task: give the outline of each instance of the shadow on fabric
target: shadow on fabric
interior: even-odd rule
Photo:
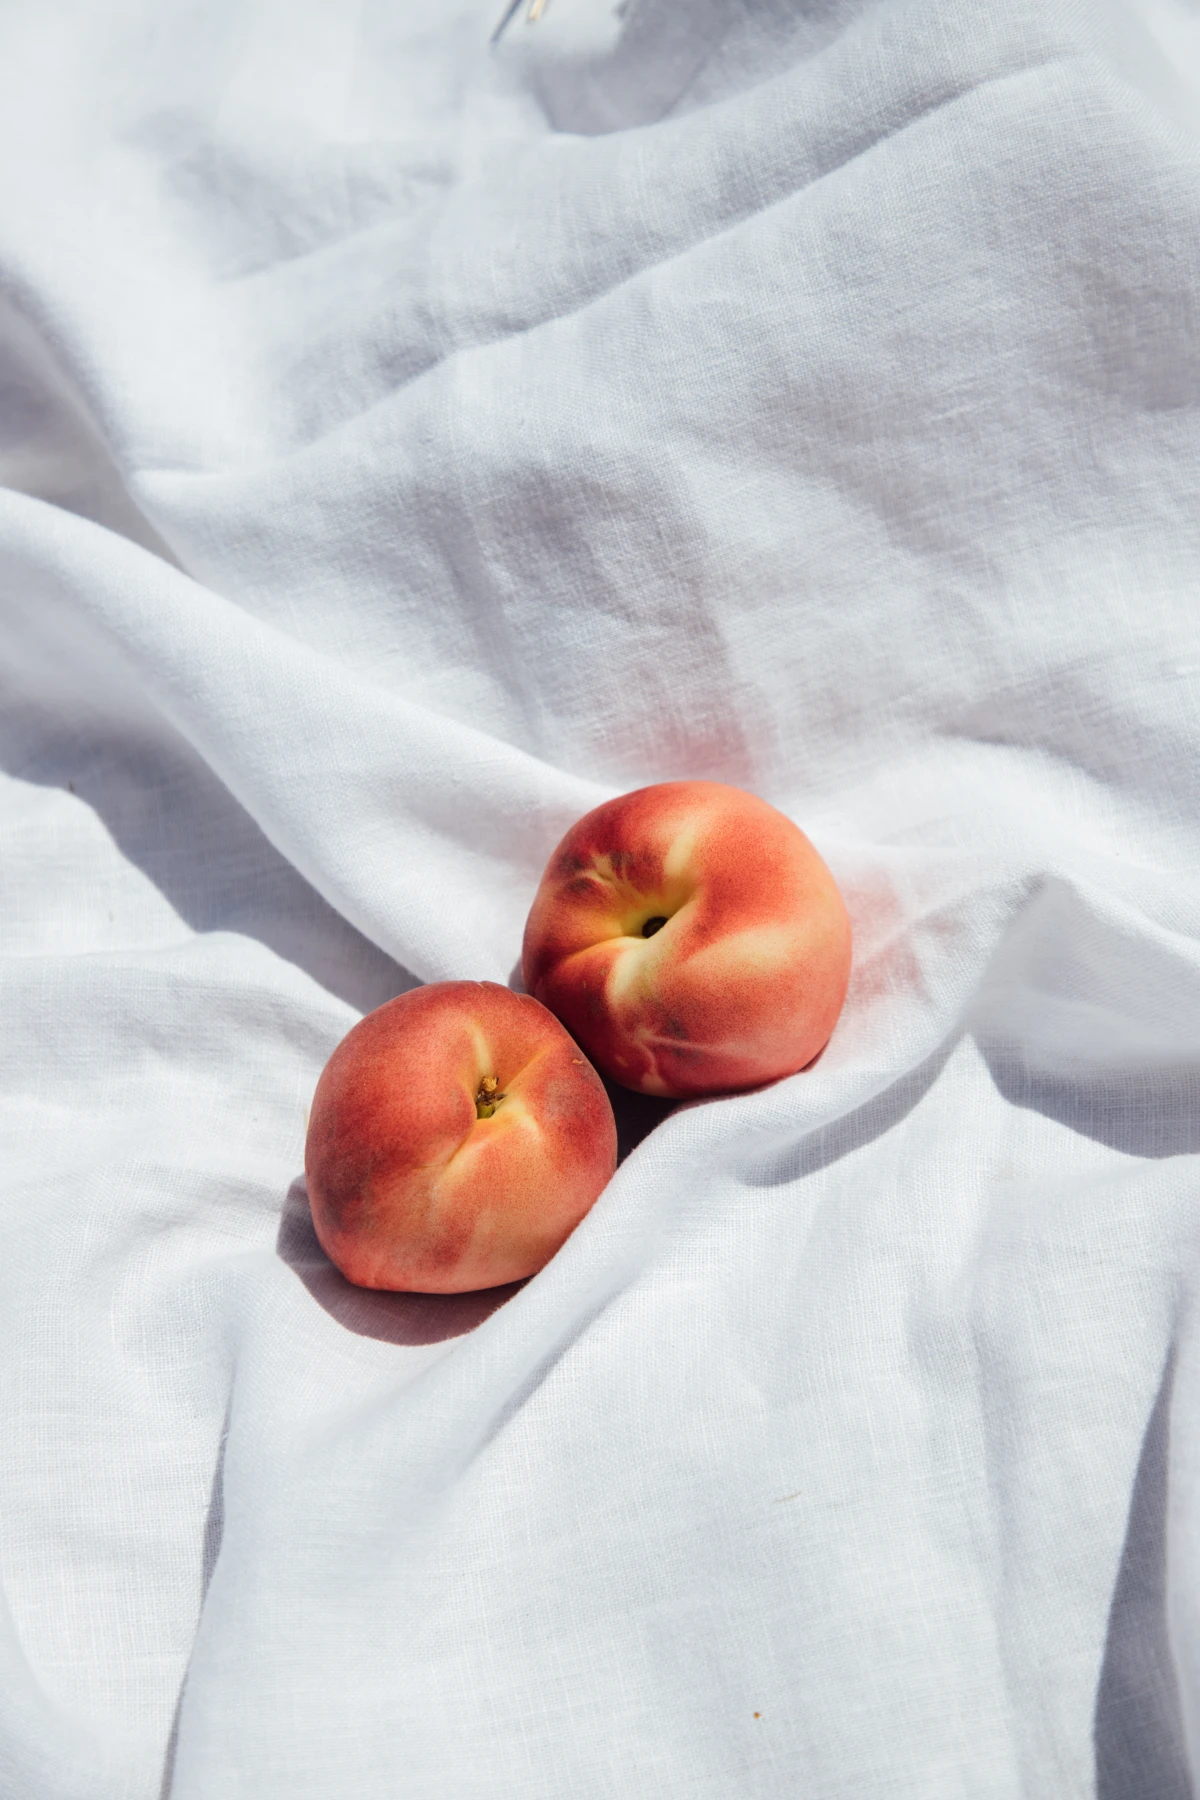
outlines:
[[[1200,1080],[1194,1068],[1093,1071],[1074,1080],[1068,1072],[1036,1066],[1021,1044],[977,1035],[978,1046],[999,1093],[1013,1106],[1035,1111],[1118,1152],[1155,1160],[1200,1151]]]
[[[962,1038],[955,1030],[930,1055],[853,1110],[763,1156],[741,1172],[750,1187],[771,1187],[811,1176],[879,1138],[898,1126],[932,1089]]]
[[[1200,972],[1187,945],[1138,917],[1108,906],[1060,878],[1046,878],[1001,939],[980,984],[967,1022],[999,1093],[1014,1106],[1038,1112],[1119,1152],[1150,1159],[1200,1152]]]
[[[93,859],[105,853],[97,831],[107,835],[114,873],[119,859],[145,877],[183,924],[198,935],[227,931],[256,941],[361,1013],[416,985],[416,978],[350,925],[271,844],[254,820],[191,747],[129,719],[119,735],[106,740],[104,721],[91,718],[83,698],[71,695],[72,726],[62,729],[46,708],[13,698],[6,685],[0,700],[0,770],[23,783],[59,791],[75,817],[64,809],[59,830],[64,842],[86,846]]]
[[[622,1087],[602,1076],[612,1106],[617,1129],[618,1151],[618,1165],[660,1124],[672,1113],[679,1101],[641,1094]]]
[[[399,1345],[422,1346],[446,1341],[469,1333],[522,1288],[521,1282],[469,1293],[447,1294],[394,1293],[359,1288],[347,1281],[325,1256],[313,1229],[304,1180],[299,1178],[291,1184],[283,1209],[276,1246],[279,1256],[294,1272],[317,1304],[343,1327],[357,1335]]]
[[[275,1249],[318,1304],[350,1332],[384,1342],[413,1346],[442,1342],[469,1333],[521,1289],[523,1281],[469,1293],[447,1295],[383,1292],[358,1288],[346,1280],[324,1254],[313,1228],[304,1178],[299,1176],[290,1186],[282,1211]],[[638,1094],[606,1082],[617,1125],[619,1164],[676,1107],[676,1101]]]
[[[212,1480],[201,1545],[201,1579],[200,1608],[202,1612],[220,1550],[224,1528],[224,1468],[229,1419],[229,1410],[227,1406]],[[182,1710],[186,1684],[186,1670],[173,1713],[165,1750],[163,1771],[158,1800],[169,1800],[173,1784]]]
[[[1190,1800],[1192,1792],[1183,1740],[1177,1681],[1166,1628],[1166,1520],[1170,1404],[1174,1373],[1174,1355],[1168,1359],[1146,1430],[1131,1499],[1127,1528],[1110,1612],[1093,1726],[1097,1800]]]

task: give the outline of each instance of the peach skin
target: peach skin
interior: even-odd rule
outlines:
[[[811,843],[789,819],[761,799],[728,785],[697,781],[664,783],[635,791],[593,809],[570,830],[550,859],[527,921],[523,954],[524,985],[556,1014],[605,1075],[644,1093],[684,1098],[753,1087],[805,1068],[826,1044],[845,1000],[851,960],[850,920],[833,876]]]
[[[305,1150],[308,1193],[316,1235],[329,1257],[349,1280],[363,1287],[422,1292],[464,1292],[519,1280],[543,1268],[593,1203],[616,1169],[616,1127],[601,1078],[560,1024],[538,1001],[487,981],[437,983],[407,992],[364,1017],[335,1049],[316,1087]]]

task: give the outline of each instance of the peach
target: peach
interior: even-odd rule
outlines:
[[[429,985],[404,994],[362,1018],[334,1051],[315,1089],[304,1160],[313,1222],[320,1244],[347,1279],[363,1287],[425,1292],[461,1292],[503,1284],[532,1275],[555,1253],[607,1184],[616,1165],[616,1129],[611,1105],[599,1076],[557,1020],[536,1000],[489,982],[456,981]]]
[[[833,876],[811,843],[788,818],[756,796],[723,784],[695,780],[648,786],[599,806],[579,821],[554,851],[535,897],[524,935],[523,969],[525,986],[553,1011],[606,1075],[643,1093],[683,1097],[750,1088],[802,1069],[818,1055],[832,1032],[846,995],[851,957],[850,920]]]

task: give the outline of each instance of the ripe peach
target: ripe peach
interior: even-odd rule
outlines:
[[[609,1180],[616,1165],[616,1128],[610,1103],[597,1073],[557,1020],[538,1001],[489,982],[456,981],[429,985],[403,994],[364,1017],[337,1046],[317,1084],[304,1157],[315,1232],[329,1257],[349,1280],[363,1287],[425,1292],[461,1292],[504,1284],[534,1274],[555,1253]]]
[[[850,970],[851,932],[845,905],[828,868],[802,831],[768,803],[729,785],[699,781],[664,783],[635,791],[595,808],[570,830],[550,859],[527,921],[523,957],[524,985],[557,1015],[606,1075],[643,1093],[685,1097],[749,1088],[797,1071],[812,1061],[828,1040],[844,1001]]]

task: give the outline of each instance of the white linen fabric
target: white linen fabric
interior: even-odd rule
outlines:
[[[607,1796],[1183,1800],[1200,1765],[1200,614],[1200,11],[1195,0],[557,0],[489,45],[500,0],[10,0],[0,20],[0,983],[0,1296],[0,1794],[11,1800],[607,1800]],[[514,977],[524,915],[547,853],[576,815],[622,788],[695,775],[757,790],[808,829],[843,883],[858,934],[851,1000],[825,1058],[772,1090],[678,1108],[641,1139],[563,1252],[522,1290],[452,1299],[356,1294],[316,1248],[300,1180],[306,1108],[324,1059],[359,1014],[417,979]]]

